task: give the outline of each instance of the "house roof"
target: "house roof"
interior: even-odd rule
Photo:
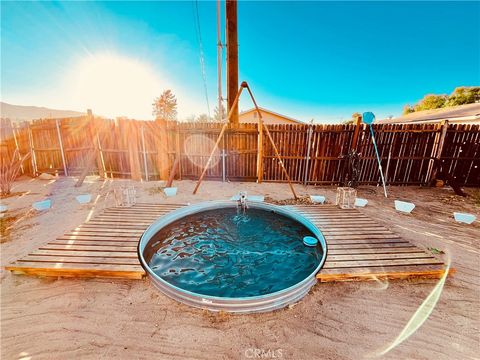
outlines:
[[[377,123],[385,124],[406,123],[426,123],[439,122],[444,120],[448,120],[454,122],[480,122],[480,103],[471,103],[473,104],[468,104],[445,108],[420,111],[412,113],[395,118],[378,120]]]
[[[280,114],[270,110],[260,107],[259,106],[260,111],[266,113],[267,113],[283,118],[287,120],[301,124],[305,124],[305,122],[289,117],[285,115]],[[250,113],[256,111],[255,107],[250,109],[246,110],[239,113],[239,116]]]

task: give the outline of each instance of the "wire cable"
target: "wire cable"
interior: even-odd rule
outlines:
[[[194,9],[194,19],[195,29],[197,40],[199,47],[199,52],[200,64],[203,82],[206,102],[208,115],[209,119],[211,118],[211,114],[210,109],[208,93],[206,76],[205,65],[205,59],[204,55],[202,38],[201,33],[201,29],[199,15],[198,4],[198,0],[193,1]]]

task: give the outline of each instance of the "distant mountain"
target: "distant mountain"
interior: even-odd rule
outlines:
[[[85,115],[85,113],[74,111],[69,110],[65,110],[51,109],[43,107],[32,106],[14,105],[3,102],[0,102],[0,110],[1,118],[7,118],[15,122],[26,121],[43,118],[57,118],[76,117]]]

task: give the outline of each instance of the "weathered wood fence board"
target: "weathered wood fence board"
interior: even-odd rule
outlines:
[[[11,158],[17,146],[21,154],[31,151],[33,156],[24,166],[23,173],[36,175],[41,172],[55,173],[77,175],[88,165],[89,153],[96,152],[96,163],[91,172],[110,177],[121,177],[150,180],[167,178],[175,158],[179,157],[180,163],[176,178],[197,179],[206,163],[223,124],[219,123],[195,123],[128,120],[124,119],[110,120],[86,116],[75,118],[38,120],[13,126],[8,121],[2,120],[2,160]],[[449,172],[461,185],[480,186],[480,125],[413,124],[401,125],[373,125],[387,185],[425,185],[432,179],[434,159],[438,159],[443,165],[443,170]],[[355,125],[268,125],[292,181],[307,184],[339,184],[345,167],[343,158],[352,146],[354,133],[358,132],[357,150],[361,153],[359,184],[379,184],[380,176],[368,127],[362,124],[357,130]],[[228,128],[214,156],[205,178],[214,180],[256,181],[257,162],[258,132],[256,124],[240,124],[236,129]],[[263,145],[263,181],[278,182],[286,181],[270,143],[264,134]]]

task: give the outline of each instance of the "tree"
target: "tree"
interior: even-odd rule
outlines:
[[[362,116],[359,112],[355,112],[354,114],[353,112],[351,119],[343,121],[343,124],[347,125],[350,124],[356,124],[357,118]]]
[[[447,102],[447,106],[454,106],[472,103],[476,101],[480,100],[480,87],[457,87],[452,93],[449,97]]]
[[[214,113],[214,120],[219,121],[223,121],[227,116],[226,110],[222,102],[221,105],[220,112],[217,104],[216,108],[215,106]]]
[[[185,120],[187,122],[195,122],[196,119],[196,115],[192,114],[193,115],[189,115]]]
[[[404,106],[402,114],[405,115],[415,112],[415,111],[414,107],[409,105],[410,104],[408,104]]]
[[[413,106],[405,105],[403,109],[403,114],[405,115],[413,112],[454,106],[462,105],[477,102],[475,101],[480,101],[480,87],[478,86],[467,87],[458,87],[449,95],[439,95],[431,94],[427,95],[421,100]]]
[[[202,114],[198,116],[195,121],[202,123],[210,122],[212,119],[206,114]]]
[[[448,99],[448,95],[442,95],[428,94],[414,106],[415,111],[418,111],[435,109],[444,107]]]
[[[164,91],[160,96],[155,99],[153,105],[152,103],[153,109],[153,114],[156,120],[176,120],[177,116],[177,100],[174,94],[169,89]]]

